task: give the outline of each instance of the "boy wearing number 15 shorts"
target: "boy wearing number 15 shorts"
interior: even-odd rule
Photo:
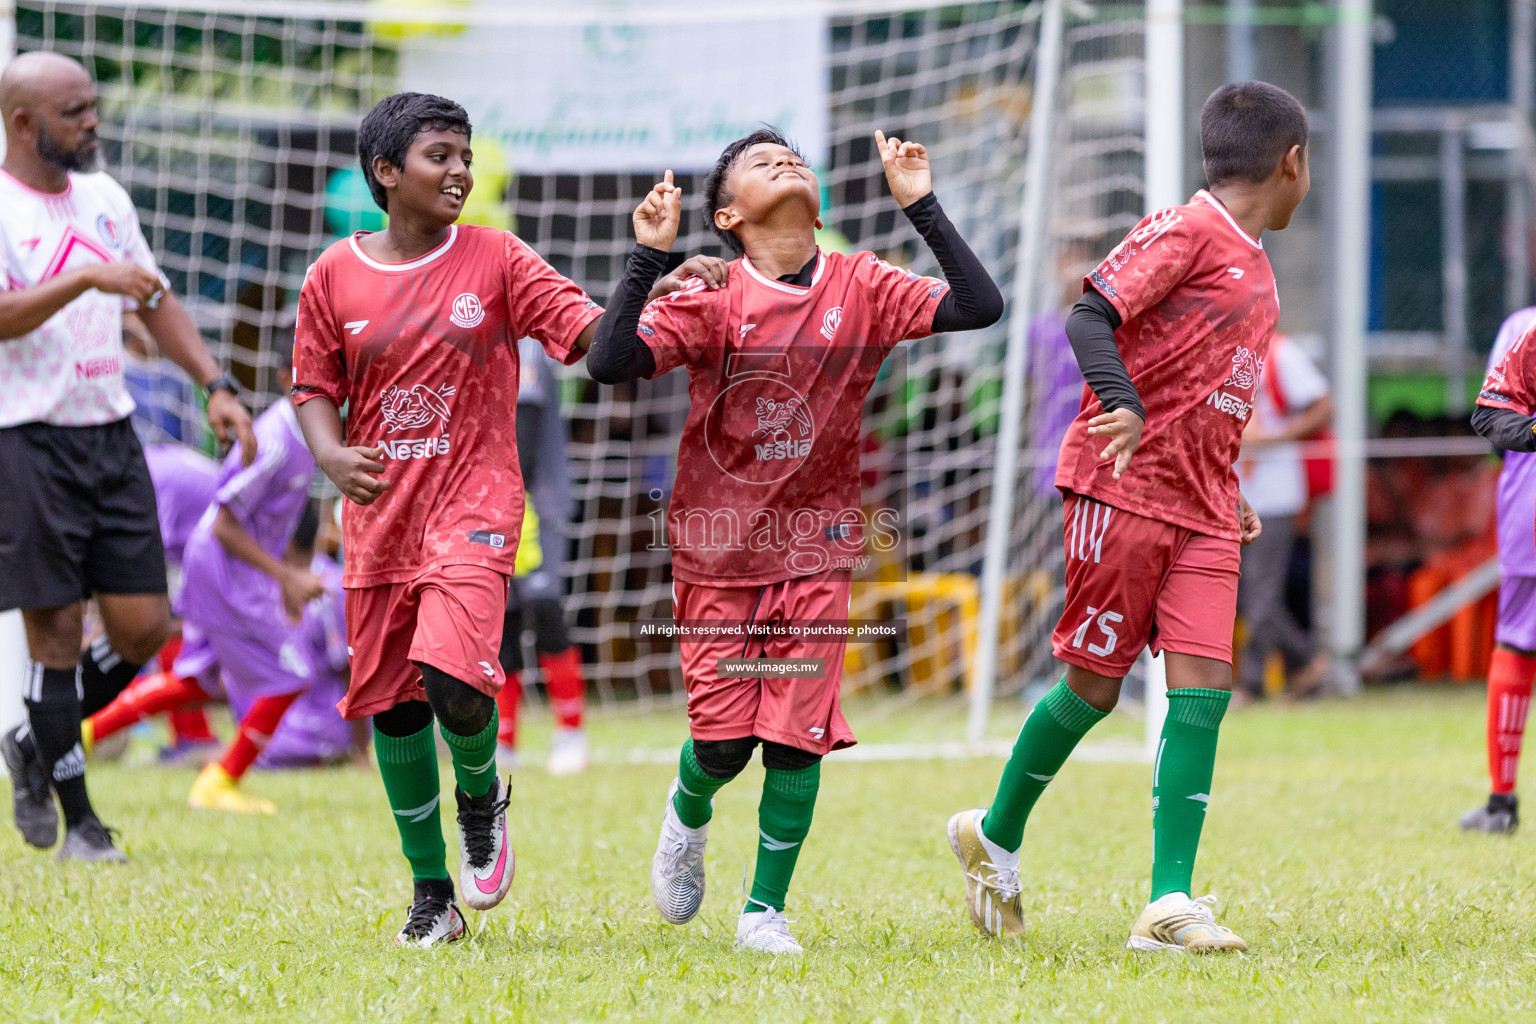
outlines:
[[[308,271],[300,296],[294,359],[294,399],[303,431],[318,463],[348,499],[343,516],[350,687],[339,708],[348,720],[372,716],[380,772],[415,884],[412,906],[396,943],[421,948],[460,938],[467,932],[446,867],[433,722],[436,718],[453,761],[460,833],[460,891],[465,904],[482,911],[498,905],[510,887],[515,863],[506,823],[509,788],[496,775],[497,694],[505,679],[498,659],[503,617],[524,511],[514,417],[519,381],[518,338],[529,335],[565,364],[581,358],[602,311],[510,232],[455,224],[473,184],[469,121],[462,107],[439,97],[405,92],[380,101],[359,126],[359,156],[375,200],[390,216],[385,232],[356,234],[331,246]],[[344,433],[339,409],[349,409]]]
[[[1081,407],[1061,446],[1056,482],[1064,497],[1067,601],[1052,646],[1067,669],[1062,681],[1037,704],[1021,731],[990,808],[959,812],[949,822],[948,839],[965,872],[967,910],[973,923],[989,937],[1022,938],[1020,851],[1028,813],[1081,737],[1116,705],[1121,681],[1145,648],[1166,654],[1168,709],[1153,771],[1153,858],[1150,901],[1133,925],[1127,947],[1139,950],[1245,950],[1244,941],[1214,920],[1209,898],[1191,899],[1193,864],[1211,791],[1218,729],[1231,694],[1231,652],[1241,545],[1258,536],[1258,519],[1240,498],[1234,466],[1280,311],[1274,277],[1259,235],[1286,227],[1308,188],[1306,115],[1297,100],[1275,86],[1245,81],[1213,92],[1202,110],[1201,139],[1208,187],[1183,205],[1150,214],[1085,280],[1084,297],[1069,316],[1068,333],[1086,380]]]

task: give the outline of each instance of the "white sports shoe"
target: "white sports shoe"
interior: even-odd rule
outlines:
[[[666,921],[676,925],[686,924],[699,912],[705,892],[705,871],[703,858],[707,837],[708,823],[696,829],[688,828],[679,820],[672,801],[681,783],[675,779],[668,791],[658,845],[651,871],[651,887],[655,906]]]
[[[484,911],[496,907],[507,895],[515,874],[516,858],[507,827],[508,784],[498,777],[493,788],[480,798],[470,798],[456,788],[460,834],[460,892],[465,903],[473,909]]]
[[[460,940],[467,935],[467,925],[452,895],[434,897],[418,883],[406,925],[395,937],[396,945],[403,948],[428,949],[436,945]]]
[[[549,774],[553,776],[564,776],[577,774],[586,770],[589,764],[587,741],[584,729],[557,727],[553,736],[546,767]]]
[[[803,952],[802,947],[791,934],[788,928],[789,921],[780,910],[769,908],[756,912],[743,912],[738,919],[736,948],[775,954],[798,954]]]

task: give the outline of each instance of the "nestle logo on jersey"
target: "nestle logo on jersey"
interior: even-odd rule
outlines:
[[[417,440],[391,440],[381,442],[386,458],[398,460],[406,460],[420,458],[429,458],[450,453],[449,438],[446,434],[441,436]]]
[[[756,398],[757,428],[753,434],[768,437],[767,443],[753,445],[758,462],[805,458],[811,453],[814,428],[803,399],[797,396],[784,401],[761,397]],[[797,433],[798,437],[791,436],[791,427]]]
[[[812,443],[808,441],[780,441],[770,444],[754,446],[758,461],[768,461],[805,458],[811,453]]]
[[[120,370],[120,361],[115,357],[106,357],[79,362],[75,364],[76,379],[93,379],[111,376],[118,374]]]
[[[1249,416],[1252,406],[1236,396],[1222,391],[1218,390],[1210,395],[1206,404],[1211,405],[1219,411],[1233,416],[1244,422]]]

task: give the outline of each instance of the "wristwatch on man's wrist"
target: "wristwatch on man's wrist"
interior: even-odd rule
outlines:
[[[240,397],[241,389],[240,384],[232,374],[225,372],[204,385],[205,394],[211,398],[214,392],[222,390],[228,392],[236,398]]]

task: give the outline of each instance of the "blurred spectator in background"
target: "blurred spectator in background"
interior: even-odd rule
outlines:
[[[1307,507],[1312,494],[1327,488],[1328,481],[1314,472],[1309,485],[1308,463],[1298,442],[1323,434],[1332,417],[1333,405],[1327,381],[1304,350],[1290,338],[1276,334],[1264,366],[1254,408],[1244,433],[1242,453],[1238,466],[1241,491],[1264,523],[1261,536],[1243,549],[1237,607],[1249,630],[1239,664],[1238,688],[1252,698],[1263,695],[1266,664],[1273,651],[1283,655],[1293,694],[1302,695],[1316,691],[1328,673],[1328,658],[1317,652],[1311,636],[1300,627],[1285,604],[1285,588],[1296,540],[1296,519]],[[1327,459],[1319,461],[1326,473]]]
[[[579,649],[569,641],[564,614],[566,539],[573,508],[567,424],[561,414],[555,361],[531,337],[519,340],[520,378],[516,414],[518,459],[528,497],[514,578],[510,583],[499,657],[507,680],[497,698],[499,711],[497,759],[505,769],[515,767],[519,703],[522,697],[521,673],[525,667],[524,632],[532,632],[535,658],[548,694],[556,726],[547,763],[549,774],[566,775],[584,771],[588,764],[587,740],[583,722],[586,707],[585,682]]]

